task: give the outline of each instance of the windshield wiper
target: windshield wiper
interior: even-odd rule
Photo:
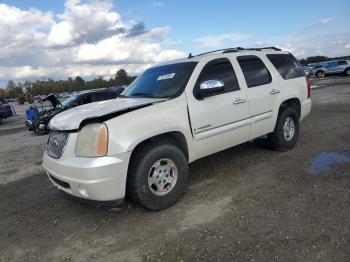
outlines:
[[[134,93],[130,94],[129,98],[130,97],[135,97],[133,96],[141,97],[152,98],[156,98],[153,94],[149,93],[143,93],[139,92],[141,93]]]

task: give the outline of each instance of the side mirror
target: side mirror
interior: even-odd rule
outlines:
[[[201,82],[199,88],[196,93],[196,95],[198,98],[202,98],[210,95],[224,90],[224,86],[225,86],[223,81],[214,79],[216,80],[208,80]]]

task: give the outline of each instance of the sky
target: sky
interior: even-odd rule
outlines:
[[[91,0],[42,1],[36,0],[0,0],[0,87],[5,87],[8,80],[21,81],[52,78],[57,79],[79,76],[90,79],[101,76],[105,78],[112,77],[118,69],[125,68],[130,75],[137,75],[150,66],[162,62],[187,56],[190,52],[194,54],[210,50],[229,47],[251,47],[276,46],[291,52],[299,58],[316,55],[337,56],[350,55],[350,0],[284,1],[204,0],[206,1],[172,0]]]

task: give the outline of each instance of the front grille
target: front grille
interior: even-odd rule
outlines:
[[[67,132],[65,132],[51,131],[50,134],[47,144],[47,154],[54,158],[59,158],[62,156],[67,140],[69,133]]]

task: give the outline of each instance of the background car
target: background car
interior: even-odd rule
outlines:
[[[13,116],[13,113],[11,105],[3,98],[0,98],[0,123],[1,125],[3,123],[3,119],[5,119],[9,117]]]
[[[121,87],[111,87],[109,88],[100,89],[85,91],[81,92],[71,96],[66,100],[62,103],[54,94],[50,94],[41,100],[42,103],[47,102],[51,104],[49,109],[45,109],[45,111],[43,106],[42,111],[34,114],[31,114],[32,111],[38,111],[34,108],[29,108],[27,113],[27,121],[26,119],[25,124],[30,131],[34,131],[35,134],[40,135],[46,134],[50,131],[48,125],[51,119],[56,115],[62,112],[75,107],[86,104],[106,100],[113,99],[119,96],[125,89]],[[30,120],[28,116],[32,116],[36,116]]]
[[[337,61],[331,61],[324,63],[320,66],[319,65],[314,68],[312,72],[312,74],[319,78],[323,78],[327,75],[332,74],[344,74],[348,76],[350,76],[350,61],[348,60],[339,60]]]

